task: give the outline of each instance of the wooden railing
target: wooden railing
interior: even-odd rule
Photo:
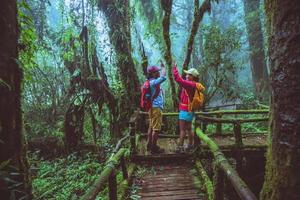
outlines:
[[[199,174],[202,174],[204,184],[207,189],[206,191],[209,199],[215,199],[217,200],[224,199],[224,178],[227,178],[241,199],[246,200],[254,200],[257,198],[255,196],[248,187],[242,179],[241,179],[236,171],[241,172],[242,164],[242,152],[244,147],[242,133],[242,124],[246,123],[261,122],[267,122],[270,118],[266,116],[251,118],[239,118],[238,115],[245,114],[249,115],[256,114],[260,114],[265,115],[269,113],[269,110],[266,109],[262,110],[253,109],[251,110],[228,110],[204,112],[195,112],[196,116],[195,127],[201,127],[205,129],[208,124],[216,124],[216,135],[222,135],[222,124],[233,124],[233,133],[235,140],[234,148],[235,154],[236,166],[236,170],[231,166],[217,145],[210,139],[198,128],[195,135],[195,145],[200,144],[200,140],[206,144],[213,155],[214,159],[214,177],[212,182],[209,178],[204,169],[200,161],[195,162],[195,166],[198,170]],[[162,115],[166,117],[171,117],[178,116],[179,113],[163,113]],[[162,134],[161,137],[175,137],[171,135],[166,135]],[[222,118],[228,115],[235,115],[231,118]],[[142,115],[148,114],[145,112],[138,112]]]
[[[129,135],[127,135],[121,139],[117,144],[112,154],[106,163],[104,168],[98,179],[97,179],[87,192],[81,199],[84,200],[94,200],[97,196],[105,187],[108,182],[109,198],[111,200],[117,200],[117,190],[118,186],[116,178],[117,172],[120,167],[123,175],[123,180],[124,180],[121,184],[121,185],[125,185],[129,183],[129,179],[133,173],[134,167],[130,167],[129,171],[126,165],[126,159],[128,155],[129,157],[129,150],[130,149],[121,147],[123,142],[127,140],[129,137]],[[125,191],[122,192],[125,193]]]
[[[109,200],[118,200],[118,186],[116,178],[117,172],[120,167],[123,175],[123,181],[120,185],[129,185],[129,180],[133,172],[135,167],[134,165],[128,169],[125,162],[129,155],[129,151],[132,154],[136,153],[136,129],[139,112],[135,111],[131,117],[129,123],[129,134],[120,139],[117,143],[110,157],[106,163],[104,168],[98,179],[94,183],[84,196],[80,199],[85,200],[94,200],[97,196],[105,187],[108,182]],[[122,147],[123,143],[130,138],[130,149]],[[119,193],[125,193],[125,191],[119,191]]]
[[[197,127],[201,126],[204,131],[206,131],[206,128],[208,124],[216,124],[216,130],[215,134],[218,135],[222,135],[222,124],[232,124],[234,128],[233,131],[235,139],[235,145],[237,149],[239,149],[243,147],[242,135],[241,126],[244,123],[263,122],[267,122],[269,119],[269,117],[243,118],[238,118],[236,117],[237,115],[246,114],[248,115],[253,114],[268,114],[270,110],[266,109],[261,110],[257,109],[253,109],[249,110],[222,110],[206,112],[195,112],[196,118],[195,123],[195,127]],[[173,117],[178,116],[179,112],[172,112],[170,113],[163,113],[162,115],[166,117]],[[234,115],[236,116],[233,118],[224,118],[222,117],[227,115]],[[145,115],[149,114],[146,112],[141,112],[137,111],[137,114]],[[172,137],[174,136],[168,135],[161,135],[161,137]],[[195,141],[198,145],[199,141],[198,137],[195,137]]]
[[[196,162],[196,166],[199,170],[204,178],[202,179],[206,179],[206,184],[205,183],[207,193],[209,197],[218,200],[224,200],[224,178],[226,177],[229,181],[239,196],[243,200],[256,200],[255,196],[245,183],[239,176],[237,172],[231,166],[221,151],[220,151],[218,146],[207,136],[202,132],[200,128],[197,128],[196,131],[197,136],[206,144],[207,144],[214,157],[214,163],[213,172],[214,176],[213,181],[207,179],[208,179],[204,169],[203,168],[200,161]],[[213,187],[213,192],[211,188],[211,187]]]
[[[206,128],[207,124],[212,123],[216,124],[216,133],[214,134],[221,135],[222,135],[222,124],[232,124],[233,126],[233,132],[235,140],[235,152],[236,156],[235,157],[237,165],[237,171],[240,172],[242,168],[242,151],[244,146],[242,134],[242,124],[244,123],[263,122],[267,122],[269,119],[269,117],[265,117],[247,118],[246,119],[240,118],[222,118],[222,116],[226,115],[230,115],[235,114],[233,115],[242,114],[268,114],[269,110],[226,110],[224,111],[215,111],[204,113],[199,112],[197,115],[195,123],[195,127],[199,127],[201,126],[203,131],[206,131]],[[217,116],[215,117],[210,117],[212,116]]]
[[[138,132],[137,128],[141,126],[140,119],[140,115],[145,115],[145,112],[135,111],[131,117],[129,123],[129,134],[119,140],[117,144],[98,179],[94,183],[92,186],[81,199],[84,200],[90,200],[95,199],[100,192],[108,185],[109,197],[110,200],[116,200],[118,197],[118,187],[116,175],[120,167],[123,175],[124,183],[128,185],[130,177],[133,172],[134,168],[130,169],[126,166],[126,160],[130,154],[125,152],[133,154],[137,154],[137,142],[140,135],[136,134]],[[239,177],[237,173],[230,165],[215,143],[211,140],[198,128],[195,135],[195,143],[196,145],[200,144],[200,139],[207,144],[214,156],[215,162],[215,177],[213,182],[210,181],[207,175],[206,178],[205,185],[209,188],[211,188],[213,184],[214,191],[207,189],[208,196],[215,196],[214,199],[223,199],[223,182],[224,175],[229,180],[239,195],[241,199],[250,200],[256,199],[254,195],[243,181]],[[235,145],[237,152],[241,152],[243,145],[241,129],[241,124],[245,123],[263,121],[267,121],[269,117],[252,118],[248,119],[236,118],[222,118],[222,116],[232,114],[236,115],[241,114],[267,114],[269,110],[226,110],[224,111],[196,112],[197,119],[194,126],[199,127],[205,123],[213,123],[217,124],[217,133],[222,134],[222,123],[230,123],[234,125]],[[237,160],[237,170],[241,169],[242,154],[237,153],[236,162]],[[128,138],[130,141],[130,148],[125,148],[121,146]],[[178,113],[163,113],[163,116],[178,116]],[[200,161],[196,161],[196,167],[203,168]],[[202,172],[203,176],[205,173],[203,170]]]

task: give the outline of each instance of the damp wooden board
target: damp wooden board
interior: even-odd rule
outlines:
[[[186,164],[181,165],[161,165],[152,167],[152,173],[149,173],[142,177],[140,181],[140,190],[138,194],[142,200],[151,200],[149,199],[158,200],[172,200],[196,199],[200,200],[204,199],[204,195],[199,192],[194,185],[194,183],[191,174],[190,175],[191,166]]]
[[[165,149],[165,153],[163,153],[167,155],[176,154],[175,151],[178,144],[179,140],[178,138],[159,138],[158,141],[158,145],[163,148]],[[267,143],[267,136],[265,135],[255,135],[251,136],[247,135],[246,137],[243,137],[243,144],[249,146],[247,147],[262,145],[266,145]],[[234,136],[210,136],[222,150],[223,147],[229,146],[235,144],[235,140]],[[152,155],[146,149],[147,144],[147,140],[146,138],[142,138],[140,142],[138,151],[138,155],[143,155],[147,156],[148,155]],[[187,145],[188,140],[186,138],[184,142],[185,144],[183,145]],[[203,146],[207,146],[204,143]]]

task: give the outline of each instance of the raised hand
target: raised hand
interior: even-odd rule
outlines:
[[[162,76],[165,76],[166,74],[165,66],[164,65],[161,59],[160,58],[161,68],[162,71],[161,72]]]
[[[172,67],[176,67],[177,65],[176,60],[174,58],[172,61]]]

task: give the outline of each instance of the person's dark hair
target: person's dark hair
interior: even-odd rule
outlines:
[[[193,76],[193,80],[196,82],[199,82],[199,77],[198,76],[196,77]]]
[[[154,73],[152,72],[148,73],[147,74],[147,79],[155,78],[154,77]]]

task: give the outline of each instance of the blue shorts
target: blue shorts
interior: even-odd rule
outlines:
[[[188,122],[192,122],[195,115],[195,114],[194,112],[180,111],[179,114],[179,120],[188,121]]]

